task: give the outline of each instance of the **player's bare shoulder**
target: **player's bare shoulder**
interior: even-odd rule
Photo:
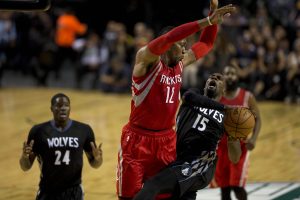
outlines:
[[[133,71],[133,76],[138,77],[140,77],[146,75],[147,73],[151,68],[152,67],[159,62],[159,59],[160,57],[152,53],[146,45],[138,50],[136,55],[134,68]]]

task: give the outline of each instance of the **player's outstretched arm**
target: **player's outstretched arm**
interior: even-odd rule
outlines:
[[[174,28],[168,32],[160,36],[153,40],[147,45],[139,50],[136,56],[136,60],[133,72],[133,76],[137,77],[144,76],[148,72],[151,67],[159,61],[159,56],[166,52],[174,43],[184,39],[189,36],[197,32],[206,27],[221,22],[216,20],[220,15],[221,19],[227,13],[231,13],[235,9],[232,5],[228,5],[221,8],[220,9],[216,9],[210,18],[206,18],[199,20],[180,25]],[[201,36],[202,40],[206,40],[204,36]],[[195,55],[194,58],[195,61]]]
[[[90,164],[93,168],[98,168],[102,165],[103,161],[103,154],[101,146],[102,146],[102,144],[101,142],[97,148],[97,146],[94,142],[90,142],[90,143],[92,150],[91,152],[86,152],[86,155]]]
[[[28,170],[31,168],[36,156],[35,155],[33,151],[34,140],[31,140],[29,144],[25,141],[23,144],[22,154],[19,161],[20,166],[23,171],[27,171]]]

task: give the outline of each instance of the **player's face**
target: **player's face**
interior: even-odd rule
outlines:
[[[238,77],[237,70],[233,67],[227,67],[229,66],[225,67],[224,72],[224,77],[226,85],[226,90],[232,91],[236,89],[238,86]]]
[[[181,40],[181,41],[174,43],[171,47],[169,52],[170,66],[174,66],[175,65],[181,60],[184,58],[184,55],[186,51],[186,40]]]
[[[210,98],[214,99],[223,95],[224,89],[224,79],[222,75],[223,74],[215,73],[211,75],[210,75],[207,81],[204,89],[206,96],[208,96]]]
[[[54,105],[52,105],[51,109],[53,114],[54,120],[61,123],[65,122],[69,119],[70,109],[70,103],[66,97],[59,97],[55,99],[55,101]]]

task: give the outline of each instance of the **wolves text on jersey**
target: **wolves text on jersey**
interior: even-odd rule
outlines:
[[[221,113],[217,110],[205,108],[199,107],[194,107],[194,109],[198,110],[202,113],[208,116],[212,116],[215,119],[220,123],[222,123],[223,122],[224,114]]]
[[[51,138],[48,138],[47,140],[49,148],[58,147],[69,147],[78,148],[79,146],[79,138],[75,137],[55,137]]]

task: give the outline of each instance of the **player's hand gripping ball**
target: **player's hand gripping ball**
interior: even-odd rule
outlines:
[[[248,108],[244,107],[234,107],[226,109],[225,116],[224,125],[226,133],[230,136],[234,138],[242,139],[246,139],[250,133],[252,133],[255,123],[255,117],[254,115]]]

